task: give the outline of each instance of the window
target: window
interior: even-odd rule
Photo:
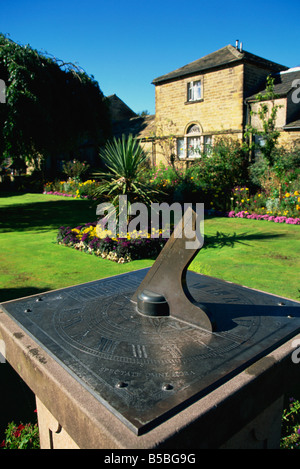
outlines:
[[[184,159],[188,158],[190,159],[201,158],[201,153],[205,152],[208,156],[211,152],[212,144],[212,135],[201,135],[201,130],[198,124],[191,124],[188,128],[185,135],[182,137],[177,138],[177,157],[180,159]]]
[[[202,153],[210,154],[212,146],[212,135],[201,135],[201,130],[198,124],[191,124],[188,128],[185,136],[177,138],[177,157],[180,159],[191,159],[200,158]]]
[[[212,151],[212,136],[210,135],[205,135],[203,138],[203,152],[207,154],[205,155],[210,155]]]
[[[264,136],[256,135],[254,137],[255,148],[254,155],[257,159],[258,158],[262,156],[262,153],[261,148],[265,146],[266,144],[266,140],[262,137]]]
[[[188,127],[187,132],[186,140],[187,154],[187,158],[195,158],[200,157],[201,144],[200,135],[201,131],[199,126],[195,124],[193,124]]]
[[[177,157],[180,158],[185,158],[185,139],[183,138],[177,138]]]
[[[187,100],[188,102],[192,102],[201,100],[202,96],[202,91],[201,80],[197,80],[199,81],[193,81],[188,83],[187,86]]]

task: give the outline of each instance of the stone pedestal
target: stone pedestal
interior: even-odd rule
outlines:
[[[41,449],[79,449],[78,445],[74,441],[69,435],[62,427],[60,424],[43,404],[37,396],[36,401],[38,416],[38,421],[40,441],[40,445]]]
[[[5,344],[5,358],[36,395],[42,448],[143,449],[173,449],[180,450],[214,448],[275,448],[279,446],[281,411],[282,413],[282,397],[294,381],[299,378],[299,365],[292,362],[293,341],[300,340],[300,334],[288,341],[203,397],[182,410],[178,409],[174,415],[154,428],[139,436],[135,434],[118,418],[82,385],[30,335],[26,333],[12,318],[0,310],[0,338]]]

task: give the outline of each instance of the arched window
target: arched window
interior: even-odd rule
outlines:
[[[192,125],[188,127],[186,136],[187,154],[187,158],[195,158],[200,156],[201,148],[201,135],[200,128],[197,124],[192,124]]]
[[[195,123],[191,123],[187,128],[185,135],[182,137],[177,138],[177,157],[180,159],[193,159],[201,157],[201,153],[208,150],[208,146],[207,143],[211,145],[212,139],[212,135],[202,135],[201,129],[199,125]]]

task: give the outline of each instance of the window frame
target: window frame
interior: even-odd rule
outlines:
[[[187,127],[184,135],[176,137],[176,155],[178,160],[183,161],[192,161],[200,158],[205,151],[209,155],[210,151],[206,151],[206,145],[213,145],[213,134],[203,134],[201,130],[201,126],[197,123],[190,123]],[[200,153],[196,153],[190,150],[189,140],[191,143],[194,139],[194,141],[199,141]],[[211,140],[209,144],[205,142],[207,139]],[[194,144],[192,148],[197,148]]]
[[[201,77],[194,80],[188,81],[186,84],[186,103],[184,104],[189,104],[198,103],[203,101],[203,77]],[[200,88],[200,97],[195,97],[194,92],[195,94],[195,90],[199,90]],[[197,84],[199,84],[198,88]],[[190,92],[193,91],[193,93]],[[193,96],[190,95],[192,94]]]

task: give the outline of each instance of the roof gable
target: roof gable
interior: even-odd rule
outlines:
[[[114,94],[107,97],[106,96],[106,100],[108,104],[110,114],[112,121],[120,121],[125,119],[129,119],[138,115],[130,108],[115,94]]]

